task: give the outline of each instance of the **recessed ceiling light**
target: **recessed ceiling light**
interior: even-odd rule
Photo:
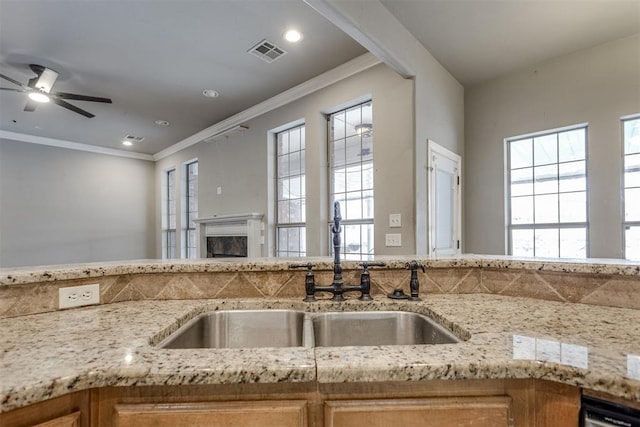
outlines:
[[[217,98],[220,94],[215,90],[211,89],[207,89],[202,92],[205,97],[213,98]]]
[[[164,120],[157,120],[156,119],[155,124],[162,126],[168,126],[171,124],[168,121]]]
[[[292,29],[289,30],[284,33],[284,39],[289,42],[294,43],[301,41],[303,37],[301,33],[299,31]]]
[[[42,92],[29,92],[28,97],[32,100],[37,102],[44,103],[49,102],[50,99],[49,96]]]
[[[135,142],[141,142],[144,138],[145,137],[136,136],[128,134],[122,140],[122,144],[126,146],[131,146]]]

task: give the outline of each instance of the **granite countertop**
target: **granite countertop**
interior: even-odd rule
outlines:
[[[309,304],[296,300],[249,299],[227,300],[134,301],[4,319],[0,319],[0,413],[71,392],[103,386],[164,385],[298,382],[330,383],[384,381],[415,381],[427,379],[470,379],[535,378],[556,381],[604,392],[635,401],[640,400],[640,310],[560,303],[523,298],[473,294],[458,295],[428,295],[423,302],[380,300],[365,303],[355,300],[338,303],[325,301]],[[188,320],[205,311],[242,308],[289,308],[310,311],[406,310],[431,315],[467,340],[457,344],[370,347],[250,349],[202,349],[174,350],[160,349],[153,345]]]
[[[156,273],[182,273],[248,271],[287,271],[291,262],[300,262],[299,258],[292,259],[272,258],[245,258],[213,259],[206,259],[182,260],[178,259],[162,260],[155,259],[118,261],[8,268],[0,268],[0,286],[6,286],[127,274]],[[474,267],[564,272],[594,274],[611,274],[631,276],[640,276],[640,263],[617,259],[589,259],[521,258],[509,256],[464,254],[447,257],[401,256],[376,256],[375,261],[384,261],[389,269],[402,269],[408,261],[416,259],[429,268],[466,267]],[[333,259],[328,257],[306,257],[303,262],[314,262],[316,270],[333,270]],[[343,261],[344,269],[359,269],[359,261]]]

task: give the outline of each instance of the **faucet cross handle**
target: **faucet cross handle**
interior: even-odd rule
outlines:
[[[316,301],[315,294],[315,278],[312,270],[315,265],[310,262],[306,263],[294,263],[289,265],[289,268],[295,269],[298,268],[306,268],[307,271],[305,277],[305,291],[306,295],[304,301],[307,302],[312,302]]]
[[[417,271],[420,268],[423,272],[427,272],[425,266],[421,263],[415,260],[406,263],[405,269],[411,270],[410,285],[410,300],[415,301],[420,301],[419,292],[419,283]]]

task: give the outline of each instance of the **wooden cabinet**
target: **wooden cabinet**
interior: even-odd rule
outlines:
[[[38,424],[33,427],[80,427],[80,412],[74,412],[74,413],[52,419]]]
[[[114,426],[121,427],[177,427],[181,426],[198,427],[249,427],[268,426],[291,427],[307,427],[306,401],[302,400],[284,401],[246,401],[224,402],[185,403],[165,404],[134,404],[116,405],[114,409]]]
[[[90,427],[90,416],[89,391],[73,393],[8,412],[0,414],[0,426],[5,427]]]
[[[394,426],[413,427],[420,427],[430,425],[442,427],[508,427],[512,425],[511,418],[511,399],[507,395],[498,397],[471,397],[449,398],[356,400],[329,401],[325,403],[325,427],[390,427]]]
[[[233,384],[165,386],[105,387],[71,394],[0,414],[0,427],[113,427],[215,426],[351,427],[368,426],[376,427],[397,426],[408,427],[430,425],[442,427],[454,426],[529,427],[578,427],[581,388],[548,381],[529,379],[507,380],[431,380],[407,382],[338,383],[334,384],[316,383]]]

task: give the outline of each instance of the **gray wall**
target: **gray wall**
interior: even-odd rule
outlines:
[[[154,258],[155,227],[154,192],[154,162],[91,153],[9,140],[0,140],[0,267],[150,258]]]
[[[162,171],[174,166],[182,174],[181,165],[189,159],[199,158],[199,216],[256,212],[267,215],[273,207],[268,204],[269,130],[303,119],[306,124],[307,218],[308,223],[307,242],[309,255],[326,255],[328,238],[327,233],[328,211],[326,198],[327,191],[326,123],[322,112],[369,94],[373,101],[374,130],[375,240],[375,249],[377,254],[406,254],[415,252],[414,223],[414,174],[413,81],[402,78],[386,66],[381,64],[247,122],[248,130],[217,141],[199,143],[173,155],[156,162],[156,193],[160,194],[162,182]],[[384,248],[384,232],[402,232],[403,248]],[[388,217],[389,213],[401,213],[403,227],[399,229],[388,229]],[[159,238],[156,247],[156,256],[161,257],[161,242]],[[216,187],[222,187],[222,195],[216,195]],[[159,218],[161,209],[158,201],[156,211]],[[160,236],[160,221],[156,228]]]
[[[640,112],[640,36],[634,36],[562,57],[466,90],[465,97],[465,238],[464,252],[491,254],[506,254],[505,234],[504,138],[581,123],[588,123],[588,173],[590,240],[590,257],[622,258],[622,212],[621,199],[622,153],[622,132],[620,117]]]

